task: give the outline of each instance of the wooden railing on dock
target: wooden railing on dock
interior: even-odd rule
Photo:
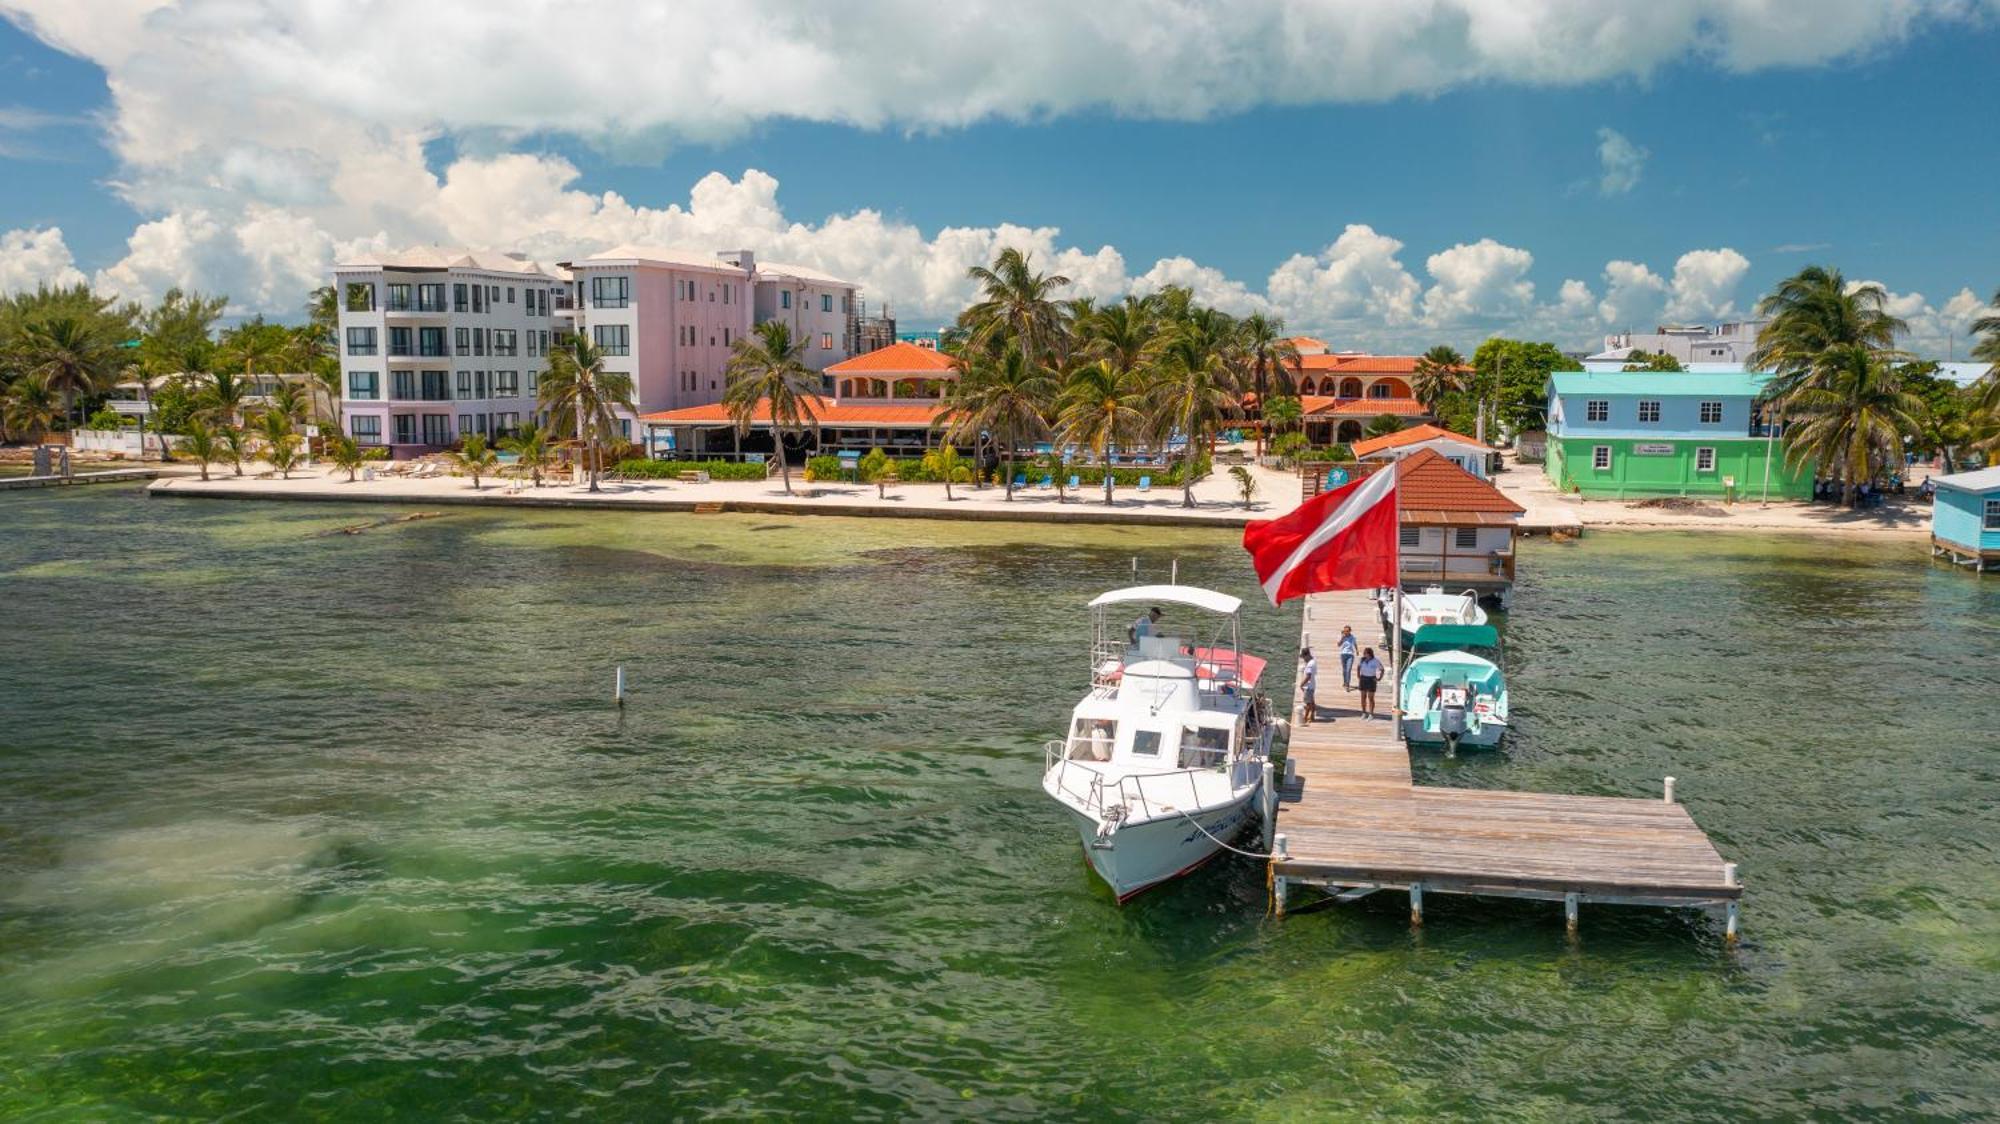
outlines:
[[[1741,892],[1732,862],[1726,864],[1682,804],[1661,800],[1414,786],[1406,746],[1395,733],[1395,676],[1386,676],[1378,695],[1380,719],[1363,719],[1357,708],[1358,695],[1343,691],[1339,682],[1337,642],[1341,626],[1351,626],[1366,646],[1382,634],[1383,620],[1367,591],[1314,594],[1307,599],[1302,640],[1319,658],[1319,723],[1294,725],[1287,750],[1290,779],[1279,798],[1270,864],[1274,910],[1282,917],[1290,888],[1312,885],[1337,894],[1395,888],[1409,892],[1413,922],[1420,922],[1424,892],[1562,900],[1572,930],[1582,902],[1721,909],[1733,938]]]

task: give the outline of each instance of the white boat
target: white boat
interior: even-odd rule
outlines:
[[[1404,592],[1400,599],[1400,626],[1405,642],[1412,640],[1419,628],[1441,624],[1458,625],[1484,625],[1488,623],[1487,612],[1480,606],[1478,594],[1470,589],[1458,594],[1447,594],[1442,586],[1431,585],[1416,593]],[[1386,619],[1395,614],[1396,597],[1392,591],[1382,595]]]
[[[1255,690],[1265,662],[1240,651],[1240,599],[1200,588],[1173,585],[1135,587],[1107,592],[1092,601],[1091,689],[1073,711],[1067,737],[1046,744],[1043,789],[1064,807],[1078,830],[1088,861],[1121,901],[1202,865],[1263,814],[1264,775],[1273,729],[1268,705]],[[1169,612],[1157,625],[1127,627],[1125,613],[1137,613],[1143,620],[1155,606]]]
[[[1493,659],[1479,653],[1498,654],[1498,634],[1491,626],[1433,625],[1424,627],[1415,638],[1399,686],[1402,734],[1411,745],[1442,745],[1450,757],[1461,747],[1491,747],[1498,744],[1506,731],[1510,711],[1504,673]]]

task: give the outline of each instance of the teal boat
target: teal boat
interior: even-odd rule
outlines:
[[[1399,690],[1402,732],[1406,741],[1414,745],[1440,745],[1451,755],[1461,746],[1492,747],[1500,741],[1508,722],[1508,699],[1503,673],[1496,662],[1476,652],[1498,654],[1498,633],[1491,625],[1448,624],[1419,627],[1412,643],[1411,656],[1402,673]]]

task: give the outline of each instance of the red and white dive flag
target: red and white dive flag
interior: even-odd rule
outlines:
[[[1309,500],[1290,513],[1277,519],[1252,521],[1246,526],[1242,542],[1264,589],[1273,604],[1320,591],[1394,586],[1398,583],[1399,543],[1395,467],[1391,464],[1367,476]]]

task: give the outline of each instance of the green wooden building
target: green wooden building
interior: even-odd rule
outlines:
[[[1548,436],[1544,470],[1559,489],[1592,498],[1700,496],[1745,500],[1810,498],[1813,475],[1809,463],[1788,471],[1782,446],[1754,402],[1769,375],[1736,369],[1675,372],[1578,371],[1553,373],[1548,384]]]

